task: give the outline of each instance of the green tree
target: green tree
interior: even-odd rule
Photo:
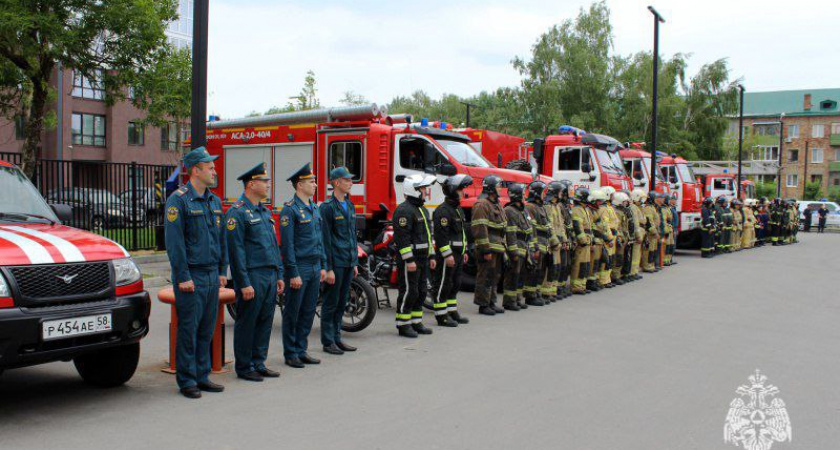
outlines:
[[[298,95],[293,97],[294,102],[290,102],[287,106],[287,110],[289,108],[296,111],[300,111],[314,109],[320,107],[320,102],[317,96],[317,92],[315,75],[313,71],[309,70],[306,75],[303,87]],[[284,111],[276,111],[280,113]],[[277,113],[273,111],[270,113]]]
[[[807,200],[814,201],[819,199],[822,197],[821,182],[806,182],[804,192],[803,200]]]
[[[106,94],[106,101],[113,102],[134,72],[154,65],[157,51],[166,44],[165,29],[168,23],[176,18],[177,0],[116,0],[100,1],[78,0],[4,0],[0,9],[0,89],[0,113],[7,117],[22,115],[25,122],[22,170],[30,177],[34,174],[37,152],[41,145],[41,135],[45,128],[46,109],[53,93],[49,82],[56,69],[69,69],[90,79],[96,79],[100,69],[103,75],[101,82]]]
[[[353,91],[345,91],[342,98],[339,102],[344,105],[350,106],[357,105],[362,105],[371,103],[362,95],[354,93]]]
[[[776,183],[769,182],[767,183],[756,183],[756,196],[759,198],[765,197],[769,199],[775,198],[776,194]]]

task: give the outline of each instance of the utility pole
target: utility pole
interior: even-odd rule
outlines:
[[[477,105],[463,101],[458,102],[466,106],[466,127],[469,128],[470,126],[470,117],[471,107],[475,107]]]
[[[664,18],[651,6],[648,6],[648,10],[654,15],[654,37],[653,60],[653,90],[652,97],[653,101],[652,126],[652,144],[650,149],[651,157],[650,180],[649,192],[654,192],[656,185],[656,162],[657,140],[658,88],[658,69],[659,47],[659,24],[665,22]]]
[[[192,90],[191,115],[191,149],[206,145],[207,93],[207,67],[209,0],[194,0],[193,35]]]
[[[744,100],[744,96],[745,88],[739,84],[738,87],[740,91],[740,104],[739,127],[738,157],[737,185],[736,198],[741,198],[742,159],[743,131]]]

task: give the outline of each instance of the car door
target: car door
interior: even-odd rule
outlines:
[[[444,162],[449,162],[432,141],[425,136],[414,134],[397,134],[394,139],[395,156],[394,161],[394,186],[397,204],[404,200],[403,183],[404,178],[413,174],[430,175],[435,176],[435,167]],[[435,184],[430,191],[430,195],[426,199],[426,206],[432,210],[443,201],[444,197],[441,188]]]

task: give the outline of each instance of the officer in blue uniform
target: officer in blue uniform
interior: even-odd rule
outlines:
[[[340,334],[343,316],[349,297],[351,280],[358,274],[358,252],[357,248],[355,207],[349,199],[353,176],[346,167],[337,167],[331,171],[329,176],[333,189],[333,194],[320,205],[320,213],[322,221],[323,244],[326,254],[327,286],[325,290],[321,312],[321,340],[325,353],[340,355],[347,351],[355,351],[356,348],[343,342]]]
[[[182,160],[189,175],[189,182],[175,191],[166,202],[165,242],[172,272],[171,277],[174,287],[176,312],[178,316],[178,325],[176,351],[176,379],[181,393],[187,398],[201,398],[201,391],[220,392],[224,390],[223,386],[211,382],[208,377],[211,370],[210,347],[217,315],[219,288],[225,285],[228,261],[226,244],[223,234],[223,213],[220,199],[211,192],[209,187],[215,185],[216,175],[213,161],[218,157],[209,155],[204,147],[199,147],[187,154]]]
[[[284,289],[283,273],[278,243],[271,211],[261,202],[269,196],[271,182],[263,162],[241,175],[238,179],[244,183],[244,192],[228,211],[226,218],[226,235],[231,271],[236,297],[237,317],[234,330],[235,369],[238,377],[249,381],[262,382],[264,377],[275,378],[280,376],[279,372],[267,368],[265,364],[267,356],[278,290],[281,294]]]
[[[305,364],[320,364],[319,360],[307,354],[308,336],[312,327],[321,284],[326,278],[326,259],[322,239],[320,212],[316,203],[311,200],[317,188],[316,180],[308,163],[286,180],[294,185],[295,195],[291,200],[285,203],[280,215],[281,235],[281,251],[283,259],[285,280],[289,288],[286,294],[283,315],[283,340],[285,363],[290,367],[303,368]]]

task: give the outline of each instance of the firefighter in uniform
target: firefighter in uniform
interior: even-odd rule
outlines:
[[[220,392],[225,388],[210,381],[210,346],[216,322],[219,288],[225,285],[228,261],[227,248],[223,233],[221,200],[208,189],[216,183],[216,175],[213,161],[219,156],[210,156],[204,147],[199,147],[188,153],[182,160],[190,176],[189,182],[175,191],[166,202],[165,242],[171,268],[171,277],[174,287],[176,313],[179,317],[176,344],[176,380],[182,395],[188,398],[201,398],[201,391]]]
[[[778,198],[774,198],[770,210],[769,214],[770,236],[770,240],[773,246],[780,245],[782,214],[783,214],[781,200]]]
[[[618,285],[622,285],[630,281],[628,277],[630,269],[630,260],[628,257],[628,248],[632,248],[632,238],[635,233],[632,220],[632,213],[629,207],[630,199],[628,195],[624,192],[617,192],[612,195],[611,202],[616,214],[619,223],[612,274],[611,278],[613,283]]]
[[[728,201],[725,197],[722,196],[718,198],[717,202],[720,207],[721,216],[720,217],[719,222],[722,226],[722,230],[720,240],[723,253],[731,253],[732,249],[731,242],[734,229],[734,217]]]
[[[590,212],[592,223],[592,229],[593,241],[590,247],[591,257],[591,267],[587,281],[587,289],[591,291],[599,291],[605,287],[600,282],[600,274],[602,267],[606,260],[606,254],[605,245],[610,237],[608,229],[604,219],[605,211],[604,205],[605,195],[600,189],[594,189],[590,191],[588,207],[590,208]]]
[[[284,267],[285,284],[289,287],[286,292],[284,302],[282,329],[285,364],[294,368],[303,368],[305,364],[317,364],[321,362],[307,353],[308,339],[313,323],[322,281],[326,279],[326,255],[323,245],[322,224],[319,208],[312,198],[317,190],[317,183],[309,162],[287,179],[295,190],[294,197],[285,203],[280,213],[281,251]]]
[[[590,247],[593,241],[592,230],[592,219],[587,205],[590,194],[589,190],[585,188],[577,188],[574,193],[574,205],[571,210],[576,247],[574,253],[571,275],[572,293],[580,295],[586,294],[590,292],[587,288],[587,283],[589,274],[591,267],[591,251]]]
[[[715,254],[715,237],[717,228],[716,221],[716,217],[713,205],[713,201],[711,197],[707,197],[702,201],[701,212],[701,256],[704,258],[712,258]]]
[[[525,278],[527,274],[528,267],[537,251],[536,240],[530,218],[523,203],[525,188],[524,184],[517,183],[508,186],[508,194],[510,201],[505,207],[504,211],[507,218],[506,237],[508,256],[508,263],[505,270],[503,284],[504,290],[503,307],[508,310],[527,309],[524,297]]]
[[[646,244],[645,237],[646,239],[647,219],[643,211],[642,206],[646,199],[647,195],[645,191],[639,188],[635,188],[631,193],[631,202],[630,209],[633,215],[633,226],[636,230],[633,243],[630,275],[632,279],[637,280],[644,278],[639,273],[641,270],[643,248]]]
[[[671,251],[674,240],[673,214],[669,204],[664,203],[665,198],[670,198],[670,196],[662,195],[658,197],[662,199],[659,205],[662,221],[662,229],[664,233],[663,243],[664,247],[660,252],[661,258],[661,266],[671,266]]]
[[[536,237],[538,252],[534,262],[534,266],[529,272],[525,288],[526,304],[533,306],[543,306],[550,303],[550,299],[541,295],[549,291],[544,284],[547,277],[550,261],[549,249],[551,232],[549,220],[543,201],[543,193],[546,187],[545,183],[541,181],[534,181],[529,185],[526,210],[531,218]]]
[[[329,180],[333,187],[333,193],[319,206],[322,222],[323,245],[325,250],[327,275],[321,310],[321,342],[326,353],[338,355],[358,350],[357,348],[343,342],[341,335],[341,328],[344,314],[349,299],[352,279],[358,275],[358,256],[355,206],[350,200],[350,192],[352,188],[354,175],[345,167],[337,167],[329,172]]]
[[[236,295],[236,307],[237,313],[234,330],[235,369],[238,377],[250,381],[260,382],[265,378],[278,378],[280,373],[266,367],[266,363],[278,292],[282,293],[284,289],[283,272],[278,243],[271,211],[263,202],[269,195],[272,185],[263,162],[236,178],[244,183],[244,192],[228,211],[225,222],[226,238],[233,284]]]
[[[618,215],[611,202],[613,194],[617,191],[611,186],[605,186],[600,189],[604,198],[601,208],[603,211],[603,220],[604,228],[608,238],[605,242],[604,246],[607,257],[603,263],[599,276],[599,282],[603,287],[611,288],[615,286],[613,282],[612,274],[616,259],[616,252],[617,248],[620,244],[619,231],[620,223]]]
[[[660,194],[655,191],[651,191],[648,195],[648,200],[642,209],[646,219],[645,239],[645,243],[642,254],[642,268],[644,272],[649,273],[657,272],[660,269],[656,268],[655,263],[659,249],[661,221],[661,218],[655,203],[656,199]]]
[[[482,180],[482,194],[473,206],[471,228],[475,244],[477,272],[474,303],[479,306],[479,313],[485,315],[492,315],[504,313],[504,309],[496,304],[497,288],[506,251],[506,232],[507,222],[504,211],[499,203],[499,190],[502,180],[499,176],[489,175]]]
[[[741,236],[743,232],[744,224],[743,225],[742,202],[738,198],[731,200],[731,204],[733,219],[732,234],[731,241],[732,251],[738,251],[741,249]]]
[[[445,196],[444,202],[435,210],[433,215],[434,241],[437,248],[436,254],[437,262],[433,275],[435,319],[440,326],[454,327],[470,322],[467,318],[461,317],[458,311],[457,294],[460,288],[463,266],[467,261],[467,243],[465,214],[460,205],[465,189],[473,184],[473,179],[469,175],[460,174],[446,178],[442,184],[442,190]]]
[[[544,197],[544,206],[548,216],[551,229],[550,248],[550,265],[547,283],[548,290],[542,294],[551,301],[556,301],[561,299],[559,291],[561,273],[563,261],[563,248],[568,245],[568,239],[566,233],[566,227],[563,219],[562,206],[560,202],[561,186],[559,182],[555,181],[548,184],[545,190]]]
[[[671,221],[672,231],[671,235],[668,261],[670,265],[676,265],[677,263],[674,259],[677,244],[677,240],[680,224],[680,218],[677,206],[678,199],[678,195],[676,192],[671,194],[669,201],[669,205],[671,216]]]
[[[562,212],[567,239],[567,243],[562,252],[562,268],[560,280],[560,288],[561,298],[565,298],[572,295],[570,278],[572,265],[572,256],[576,244],[574,236],[574,228],[571,211],[572,206],[571,202],[572,190],[572,183],[568,180],[560,180],[561,214]]]
[[[754,213],[754,207],[756,200],[754,199],[748,199],[746,202],[746,207],[742,208],[743,218],[743,233],[741,239],[741,248],[746,249],[753,248],[755,244],[755,231],[756,219]]]
[[[430,270],[434,270],[436,266],[433,253],[430,215],[423,204],[437,178],[430,175],[415,174],[406,177],[403,182],[403,192],[406,200],[396,208],[392,218],[394,226],[394,240],[400,256],[397,263],[398,273],[398,292],[396,316],[396,326],[401,337],[417,338],[419,334],[432,334],[432,330],[425,327],[422,321],[423,315],[423,302],[427,295],[427,286]]]

